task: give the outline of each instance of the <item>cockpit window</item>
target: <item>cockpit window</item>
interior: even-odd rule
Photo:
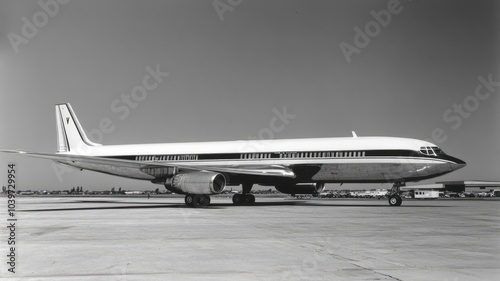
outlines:
[[[435,156],[444,154],[444,152],[438,147],[420,147],[420,152],[426,155]]]
[[[440,155],[445,153],[438,147],[432,147],[432,148],[437,156],[438,155]]]
[[[421,147],[420,150],[420,152],[426,155],[434,155],[434,153],[432,149],[430,148],[432,147]]]

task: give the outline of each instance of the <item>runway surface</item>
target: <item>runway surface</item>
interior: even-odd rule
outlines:
[[[497,280],[500,275],[500,200],[437,200],[429,201],[405,200],[402,207],[389,207],[386,200],[327,199],[301,200],[274,198],[258,198],[255,206],[233,206],[229,198],[212,198],[212,205],[203,209],[185,208],[182,198],[104,197],[99,198],[71,197],[60,198],[44,197],[19,197],[17,201],[17,260],[16,275],[6,271],[7,232],[3,226],[1,246],[2,263],[0,276],[28,280],[451,280]],[[0,197],[2,201],[2,220],[6,226],[6,197]]]

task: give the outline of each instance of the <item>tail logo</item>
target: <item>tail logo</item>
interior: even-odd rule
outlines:
[[[55,108],[56,110],[57,138],[57,153],[65,153],[69,152],[83,155],[83,152],[78,150],[88,147],[101,146],[101,144],[94,143],[89,140],[86,135],[69,103],[64,104],[57,104]]]

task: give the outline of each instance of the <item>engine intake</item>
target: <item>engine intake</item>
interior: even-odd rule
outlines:
[[[224,190],[226,183],[225,177],[221,173],[205,172],[192,172],[190,173],[178,174],[172,177],[167,179],[165,183],[165,187],[169,190],[176,193],[183,194],[219,194]]]
[[[300,183],[302,184],[288,185],[278,185],[274,187],[279,191],[279,192],[289,194],[295,195],[296,194],[317,194],[321,193],[324,189],[324,183],[303,183],[305,184]]]

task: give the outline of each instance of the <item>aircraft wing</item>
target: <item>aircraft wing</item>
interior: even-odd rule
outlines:
[[[227,173],[243,175],[268,176],[295,178],[294,172],[289,168],[279,165],[250,165],[216,166],[192,165],[186,164],[180,165],[174,162],[142,162],[130,160],[103,157],[62,154],[39,153],[16,150],[0,150],[0,152],[12,153],[16,153],[32,157],[48,159],[53,160],[60,163],[69,165],[79,163],[84,163],[96,165],[103,165],[140,170],[148,168],[176,168],[179,170],[188,172],[191,171],[209,171],[223,173]]]

